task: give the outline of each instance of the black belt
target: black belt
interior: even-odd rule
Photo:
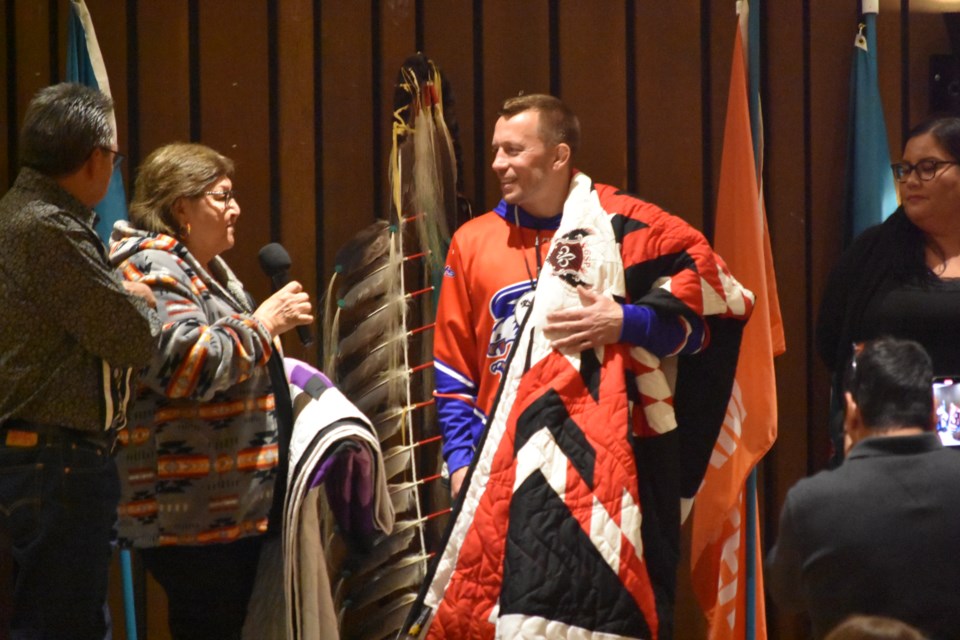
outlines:
[[[32,447],[69,445],[74,447],[95,450],[101,453],[109,455],[113,452],[117,440],[115,432],[105,433],[100,438],[94,433],[88,433],[60,426],[35,423],[17,419],[12,419],[0,423],[0,446],[11,448],[28,448]]]

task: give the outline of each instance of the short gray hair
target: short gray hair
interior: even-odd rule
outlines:
[[[112,121],[113,103],[110,97],[97,90],[75,83],[61,83],[40,89],[28,105],[20,135],[19,152],[21,166],[29,167],[51,177],[66,176],[78,170],[97,147],[111,148],[115,135]]]

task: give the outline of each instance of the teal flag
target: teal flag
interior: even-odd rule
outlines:
[[[888,140],[879,90],[876,36],[877,13],[866,13],[855,43],[851,80],[847,165],[845,243],[849,242],[865,229],[881,222],[897,208],[898,202],[892,174]]]
[[[83,0],[71,0],[68,33],[66,72],[66,81],[78,83],[97,89],[109,96],[110,90],[105,67],[89,12]],[[114,222],[127,218],[126,196],[121,172],[118,166],[114,171],[107,194],[95,208],[99,219],[96,226],[97,232],[106,245],[109,238]],[[116,131],[116,124],[114,119],[114,131]]]

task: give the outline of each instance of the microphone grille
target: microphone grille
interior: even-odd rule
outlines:
[[[289,254],[285,248],[279,243],[269,243],[260,249],[258,256],[261,268],[266,275],[272,277],[281,273],[289,269],[291,265],[291,259]]]

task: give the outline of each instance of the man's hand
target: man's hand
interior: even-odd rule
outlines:
[[[154,293],[149,286],[143,283],[123,280],[122,283],[126,291],[131,294],[144,299],[151,309],[156,309],[157,303]]]
[[[455,500],[460,492],[462,485],[468,469],[468,466],[464,466],[450,474],[450,482],[451,498]]]
[[[578,291],[583,307],[578,309],[564,309],[547,314],[547,324],[544,328],[544,334],[551,342],[552,347],[560,351],[579,352],[587,349],[615,343],[620,339],[623,323],[623,309],[619,303],[591,289],[579,285]]]

